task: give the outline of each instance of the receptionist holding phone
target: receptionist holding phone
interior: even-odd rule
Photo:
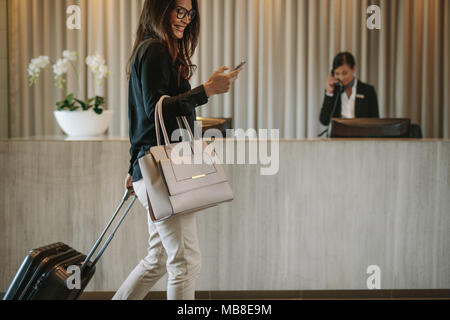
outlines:
[[[359,118],[379,118],[379,109],[377,95],[374,87],[361,81],[355,77],[356,63],[352,54],[347,52],[337,54],[333,62],[333,68],[326,81],[326,87],[324,100],[320,116],[320,122],[325,126],[329,125],[331,118],[340,118],[348,119]],[[331,114],[336,99],[338,99],[335,111],[332,117]]]

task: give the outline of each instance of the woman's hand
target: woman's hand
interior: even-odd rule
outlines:
[[[238,78],[239,72],[243,69],[242,67],[238,69],[228,73],[223,73],[227,70],[229,70],[229,68],[225,66],[222,66],[212,74],[208,81],[204,85],[205,91],[208,98],[214,95],[221,94],[229,92],[232,83]]]
[[[128,174],[125,181],[125,185],[126,189],[131,190],[132,192],[131,196],[135,196],[135,193],[133,187],[132,180],[132,176]]]
[[[334,88],[335,84],[339,82],[339,81],[330,74],[329,74],[327,79],[326,82],[326,90],[328,94],[333,94],[334,92]]]

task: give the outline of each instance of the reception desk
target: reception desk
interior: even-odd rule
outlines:
[[[310,140],[281,140],[279,144],[279,174],[268,176],[261,175],[261,164],[228,164],[224,166],[235,195],[235,201],[198,213],[198,229],[203,260],[202,271],[197,284],[197,290],[365,290],[374,265],[379,269],[382,289],[450,289],[450,140],[412,140],[314,139]],[[96,139],[84,141],[70,141],[56,137],[0,140],[0,291],[4,293],[29,249],[61,241],[66,243],[87,254],[122,198],[129,161],[129,143],[127,139]],[[96,274],[86,291],[115,291],[133,268],[146,253],[148,235],[146,212],[138,201],[98,265]],[[156,291],[165,291],[165,280],[154,286]]]

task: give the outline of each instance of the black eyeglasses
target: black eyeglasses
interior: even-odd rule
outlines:
[[[177,13],[177,16],[180,20],[186,17],[186,14],[191,22],[192,21],[196,18],[197,13],[195,9],[193,9],[189,11],[185,8],[181,7],[177,7],[176,9]]]

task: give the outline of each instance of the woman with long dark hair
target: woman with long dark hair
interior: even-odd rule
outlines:
[[[176,216],[162,222],[154,223],[150,220],[149,206],[146,189],[139,166],[138,159],[144,156],[151,147],[157,145],[154,118],[155,106],[163,95],[171,96],[163,100],[163,115],[169,138],[178,127],[176,117],[186,116],[192,129],[196,118],[196,107],[206,104],[210,96],[229,92],[232,83],[236,80],[241,69],[226,73],[227,67],[220,67],[207,82],[191,90],[189,81],[196,67],[192,64],[191,60],[198,43],[200,27],[198,0],[146,0],[144,4],[134,46],[127,69],[129,80],[129,133],[131,145],[130,153],[131,157],[129,171],[125,183],[127,188],[133,191],[147,211],[148,226],[150,236],[147,256],[139,262],[118,290],[113,299],[143,299],[158,280],[168,272],[167,299],[187,299],[191,300],[195,298],[195,281],[201,269],[201,256],[199,248],[195,213]]]
[[[361,81],[355,77],[356,67],[356,63],[352,54],[348,52],[343,52],[336,55],[333,62],[332,72],[328,77],[326,81],[326,88],[324,100],[320,115],[320,122],[325,126],[329,125],[331,118],[344,118],[348,119],[359,118],[379,118],[379,109],[377,95],[374,87]],[[335,111],[332,116],[331,113],[336,99],[338,99]],[[336,86],[339,82],[342,86]]]

